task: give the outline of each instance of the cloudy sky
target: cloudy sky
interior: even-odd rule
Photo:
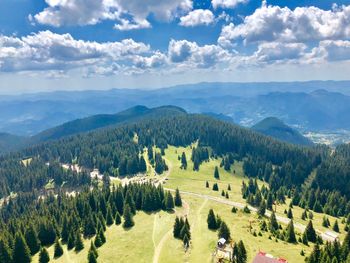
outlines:
[[[154,88],[179,84],[207,81],[298,81],[319,79],[323,80],[330,79],[338,80],[349,79],[350,71],[350,1],[306,0],[271,0],[265,1],[247,0],[0,0],[0,94],[53,90],[129,88]]]

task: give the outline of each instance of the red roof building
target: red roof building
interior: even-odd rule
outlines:
[[[254,259],[252,263],[288,263],[287,260],[280,258],[275,258],[271,255],[267,254],[263,252],[259,252]]]

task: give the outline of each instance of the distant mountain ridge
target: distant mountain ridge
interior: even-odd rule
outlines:
[[[251,129],[255,131],[282,141],[287,142],[292,144],[308,146],[314,145],[312,141],[305,137],[296,130],[290,127],[283,122],[277,118],[273,117],[268,117],[251,127]]]

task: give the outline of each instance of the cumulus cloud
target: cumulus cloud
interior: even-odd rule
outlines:
[[[325,41],[321,41],[317,47],[313,48],[311,53],[307,55],[308,60],[312,62],[323,60],[324,61],[330,61],[332,62],[346,60],[350,60],[350,41],[342,40],[323,40]]]
[[[39,23],[58,27],[66,25],[93,25],[105,20],[112,20],[116,21],[115,28],[121,30],[128,30],[151,27],[147,19],[149,15],[153,15],[157,19],[163,21],[169,21],[184,14],[192,9],[192,0],[164,0],[160,1],[156,0],[143,1],[137,0],[45,0],[48,6],[44,10],[33,16],[29,16],[30,20],[35,21]]]
[[[60,71],[64,70],[66,71],[75,68],[86,68],[90,66],[94,66],[109,67],[114,64],[120,66],[138,66],[133,62],[135,57],[143,57],[151,59],[158,53],[151,51],[149,46],[143,43],[137,42],[131,39],[126,39],[119,42],[109,42],[101,43],[88,41],[76,40],[69,34],[56,34],[49,31],[43,31],[41,32],[20,38],[14,37],[0,36],[0,71],[14,72],[25,71],[35,71],[39,70],[46,71],[53,70]],[[149,67],[156,63],[148,63]]]
[[[197,9],[188,13],[187,15],[180,18],[180,23],[178,23],[182,26],[188,27],[192,27],[200,25],[208,25],[214,22],[215,18],[214,14],[209,10],[207,8],[206,10],[202,9]]]
[[[202,68],[208,68],[217,66],[219,64],[228,62],[231,58],[232,54],[227,51],[216,45],[210,45],[198,46],[197,42],[192,42],[185,40],[176,41],[172,39],[169,44],[168,51],[168,57],[171,62],[179,64],[183,67]]]
[[[247,3],[249,1],[247,0],[212,0],[211,2],[214,9],[219,8],[234,8],[239,4],[243,3]]]
[[[254,13],[246,17],[242,24],[236,25],[230,24],[224,27],[219,38],[219,43],[226,45],[239,39],[243,39],[245,43],[260,42],[272,42],[276,41],[283,42],[301,42],[343,39],[350,39],[350,6],[333,6],[332,10],[325,10],[315,7],[298,7],[292,10],[287,7],[283,7],[268,5],[264,2],[261,8],[256,9]]]

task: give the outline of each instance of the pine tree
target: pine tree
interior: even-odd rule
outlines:
[[[75,241],[75,251],[77,252],[81,251],[84,247],[83,241],[80,233],[78,232],[80,231],[77,231]]]
[[[128,204],[125,204],[124,209],[123,215],[124,219],[123,227],[126,228],[130,228],[134,226],[134,222],[132,217],[132,213],[130,208]]]
[[[214,178],[219,179],[220,179],[219,171],[217,166],[215,166],[214,174]]]
[[[213,209],[210,209],[208,215],[207,219],[208,229],[215,230],[218,228],[215,215]]]
[[[22,235],[21,234],[17,234],[15,240],[15,242],[13,252],[13,263],[27,263],[31,262],[31,258],[30,251]]]
[[[290,219],[293,219],[293,215],[292,210],[290,207],[287,213],[287,217]]]
[[[146,162],[143,156],[141,156],[139,164],[139,169],[141,173],[143,173],[147,172],[147,167]]]
[[[102,246],[103,244],[103,243],[100,237],[100,234],[98,233],[95,238],[94,243],[94,245],[98,248]]]
[[[96,247],[93,241],[91,239],[91,242],[89,252],[92,251],[94,254],[96,259],[97,257],[98,259],[98,252]]]
[[[329,227],[329,222],[327,217],[325,216],[323,217],[322,226],[323,226],[327,228]]]
[[[188,234],[184,234],[183,241],[183,243],[186,250],[189,246],[190,239],[189,238],[187,235]]]
[[[54,249],[54,258],[58,258],[63,255],[64,252],[62,247],[58,239],[58,237],[55,242]]]
[[[180,238],[183,240],[186,234],[187,237],[189,241],[191,238],[190,228],[188,223],[185,223],[182,228],[180,232]]]
[[[238,249],[239,255],[237,263],[246,263],[247,261],[247,252],[245,248],[244,244],[242,240],[241,239],[238,243]]]
[[[219,191],[218,185],[219,184],[215,183],[213,185],[213,189],[212,187],[213,191]]]
[[[277,221],[276,216],[273,210],[270,217],[269,228],[271,232],[273,232],[278,230],[279,226],[278,222]]]
[[[206,181],[206,188],[209,188],[209,183],[210,182]]]
[[[67,246],[68,250],[70,250],[74,248],[75,244],[75,239],[73,234],[71,233],[69,233],[68,241],[67,242]]]
[[[258,211],[258,215],[263,217],[264,215],[265,217],[266,208],[266,204],[264,200],[263,199],[260,203],[260,205]]]
[[[97,261],[96,256],[94,252],[90,250],[88,254],[88,263],[97,263]]]
[[[166,195],[165,202],[165,206],[166,210],[170,211],[173,210],[174,206],[174,200],[172,195],[170,191],[168,191]]]
[[[187,167],[187,161],[186,157],[185,152],[183,152],[181,158],[181,169],[185,169],[186,171]]]
[[[180,207],[182,207],[182,201],[180,193],[178,188],[177,188],[175,193],[175,197],[174,202],[175,206]]]
[[[229,183],[228,186],[227,190],[230,191],[231,191],[231,187]]]
[[[0,261],[1,263],[5,263],[12,262],[11,251],[8,245],[1,239],[0,240]]]
[[[66,214],[63,219],[61,234],[62,242],[64,243],[68,242],[69,234],[69,229],[68,229],[70,224],[69,223]]]
[[[50,260],[49,255],[46,249],[44,248],[42,248],[39,254],[39,263],[48,263]]]
[[[176,216],[175,221],[173,229],[173,234],[174,238],[178,238],[180,237],[180,233],[183,226],[183,224],[181,224],[181,221],[179,217],[177,217]]]
[[[28,230],[26,231],[25,236],[25,240],[30,250],[31,254],[31,255],[35,255],[40,249],[40,242],[38,238],[37,233],[34,228],[33,226],[30,226]]]
[[[312,221],[310,220],[305,230],[305,233],[308,241],[311,242],[316,242],[317,240],[317,235],[315,229],[313,227]]]
[[[228,227],[224,221],[222,221],[219,228],[218,235],[219,238],[223,238],[227,240],[228,242],[231,238],[230,233],[230,231]]]
[[[307,261],[307,263],[319,263],[320,261],[321,253],[320,248],[318,243],[316,243],[312,252],[310,256]]]
[[[107,207],[106,222],[107,226],[110,226],[114,223],[113,220],[111,208],[110,206]]]
[[[118,211],[117,210],[115,217],[115,223],[116,225],[120,225],[121,223],[121,217]]]
[[[308,240],[306,232],[304,231],[303,235],[302,236],[302,242],[304,245],[308,245]]]
[[[338,220],[336,220],[333,226],[333,231],[337,232],[338,234],[340,230],[339,229]]]
[[[269,192],[267,196],[267,199],[266,203],[267,209],[272,210],[273,208],[273,197],[271,193]]]
[[[286,232],[286,236],[285,238],[287,242],[291,243],[295,243],[297,241],[296,238],[294,230],[294,227],[293,220],[290,220],[290,221],[287,227]]]

